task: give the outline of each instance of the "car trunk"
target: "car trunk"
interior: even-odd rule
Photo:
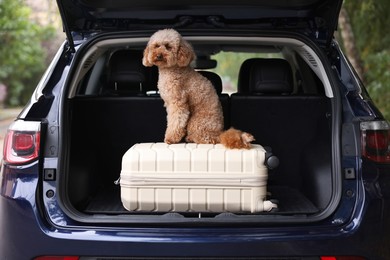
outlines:
[[[145,104],[139,104],[131,98],[110,99],[102,98],[75,98],[71,104],[74,115],[72,121],[70,154],[68,191],[70,202],[77,210],[89,214],[132,214],[123,208],[120,199],[120,187],[114,183],[119,177],[121,170],[121,159],[125,152],[135,143],[150,142],[161,142],[164,137],[165,122],[163,103],[157,98],[150,101],[150,103],[159,103],[160,107],[155,106],[155,111]],[[279,167],[269,171],[268,189],[270,193],[270,198],[279,201],[279,210],[270,214],[313,214],[325,209],[331,198],[332,187],[331,150],[329,120],[326,115],[329,110],[329,101],[313,99],[301,105],[299,114],[293,114],[280,111],[279,115],[266,116],[267,123],[244,128],[258,137],[256,143],[271,147],[280,161]],[[232,112],[240,115],[247,114],[255,108],[247,105],[241,111],[231,108]],[[261,107],[269,107],[269,104],[260,103]],[[240,122],[234,126],[240,127]],[[145,107],[139,109],[138,105]],[[261,120],[259,116],[255,120]],[[272,116],[275,120],[269,119]]]
[[[332,90],[329,86],[329,80],[321,64],[321,60],[312,49],[300,41],[283,38],[248,38],[246,43],[244,37],[220,37],[198,38],[194,36],[190,39],[198,53],[204,53],[207,49],[232,51],[237,50],[249,52],[273,49],[289,54],[291,64],[294,69],[294,87],[302,89],[293,93],[251,94],[244,91],[249,76],[240,71],[238,92],[230,95],[219,93],[224,114],[225,128],[234,127],[252,133],[256,139],[256,143],[272,148],[273,152],[281,162],[277,168],[269,170],[268,189],[270,199],[278,204],[278,210],[257,213],[235,212],[231,214],[201,212],[210,221],[244,222],[242,218],[247,218],[251,221],[262,222],[313,221],[329,215],[337,203],[338,188],[336,170],[338,166],[333,163],[335,152],[332,136],[336,128],[333,121],[334,106]],[[162,100],[157,93],[157,71],[153,68],[143,68],[139,66],[118,66],[126,71],[141,70],[145,75],[138,93],[122,89],[116,81],[114,89],[109,88],[114,66],[107,61],[119,50],[122,57],[131,57],[139,63],[147,38],[137,39],[128,38],[108,41],[103,40],[86,48],[86,56],[79,65],[74,67],[75,77],[69,84],[64,106],[66,124],[64,130],[67,134],[65,149],[65,174],[61,180],[62,198],[70,214],[75,217],[83,215],[83,221],[91,221],[98,216],[100,221],[119,222],[143,222],[188,221],[199,220],[199,212],[176,212],[170,215],[165,212],[137,212],[127,211],[122,205],[120,195],[120,186],[114,182],[120,177],[122,156],[133,144],[147,142],[163,142],[166,125],[166,113]]]

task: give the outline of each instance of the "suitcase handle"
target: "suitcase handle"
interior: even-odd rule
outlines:
[[[267,146],[268,147],[264,147],[265,151],[266,151],[265,156],[265,164],[267,168],[271,170],[274,169],[278,167],[280,162],[277,156],[273,155],[272,150],[272,148]]]

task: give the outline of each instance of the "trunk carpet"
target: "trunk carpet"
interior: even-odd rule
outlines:
[[[256,214],[280,214],[284,215],[297,214],[312,214],[319,211],[317,207],[299,191],[290,187],[280,186],[272,186],[268,187],[269,194],[270,194],[268,199],[270,199],[278,204],[278,209],[270,212],[262,212]],[[83,210],[79,210],[87,214],[107,214],[111,215],[124,214],[139,214],[139,212],[131,212],[126,210],[122,205],[120,198],[120,186],[115,186],[97,193],[89,202]],[[145,215],[145,212],[141,213]]]

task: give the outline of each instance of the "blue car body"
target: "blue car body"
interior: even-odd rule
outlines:
[[[132,38],[141,39],[142,46],[154,30],[165,25],[164,14],[153,20],[149,12],[154,6],[144,8],[142,4],[134,3],[136,11],[134,17],[126,1],[114,1],[115,9],[103,1],[72,1],[58,0],[59,8],[62,13],[68,40],[60,49],[38,86],[31,99],[8,131],[1,170],[0,207],[0,259],[34,259],[38,260],[61,259],[287,259],[350,259],[390,259],[390,126],[366,94],[363,86],[332,36],[336,25],[341,1],[324,1],[336,10],[325,12],[326,28],[316,27],[318,35],[306,28],[294,27],[309,11],[312,6],[320,5],[316,10],[323,10],[318,1],[296,1],[284,9],[281,1],[276,1],[275,6],[265,5],[275,18],[274,23],[281,22],[295,14],[299,17],[290,25],[271,27],[264,25],[255,28],[253,24],[240,33],[237,27],[240,23],[245,27],[246,23],[241,21],[230,29],[219,29],[216,25],[224,19],[203,25],[203,5],[186,9],[177,2],[171,1],[167,6],[157,5],[161,13],[167,12],[170,17],[173,7],[175,14],[190,16],[193,11],[195,23],[189,23],[184,17],[181,33],[196,43],[197,37],[204,36],[219,40],[225,37],[269,37],[273,39],[286,38],[305,43],[314,51],[323,64],[333,92],[330,120],[333,134],[329,143],[332,177],[321,177],[312,193],[324,183],[331,185],[329,201],[316,213],[278,215],[278,213],[254,217],[250,215],[236,216],[223,213],[219,216],[208,216],[201,218],[190,216],[142,214],[123,214],[115,212],[91,213],[82,212],[76,201],[85,195],[72,195],[67,192],[84,193],[64,186],[63,182],[76,183],[84,180],[67,173],[77,169],[66,165],[73,160],[70,145],[73,113],[67,99],[72,99],[71,86],[72,77],[78,74],[77,65],[94,45],[111,39],[120,40]],[[234,17],[234,6],[222,7],[227,17]],[[367,148],[373,143],[383,150],[374,152]],[[251,1],[244,1],[245,10],[252,9]],[[81,17],[86,17],[86,22],[80,25]],[[88,22],[95,22],[95,26],[87,27]],[[145,23],[139,23],[145,13]],[[261,17],[269,18],[264,10]]]

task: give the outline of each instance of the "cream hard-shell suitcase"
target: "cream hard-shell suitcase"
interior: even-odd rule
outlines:
[[[264,163],[266,152],[262,146],[254,144],[251,149],[227,149],[221,145],[182,143],[169,145],[165,143],[140,143],[133,146],[125,153],[122,159],[122,167],[120,180],[121,190],[121,199],[124,207],[130,211],[166,212],[170,211],[179,212],[253,212],[269,211],[277,206],[270,201],[266,200],[268,170]]]

